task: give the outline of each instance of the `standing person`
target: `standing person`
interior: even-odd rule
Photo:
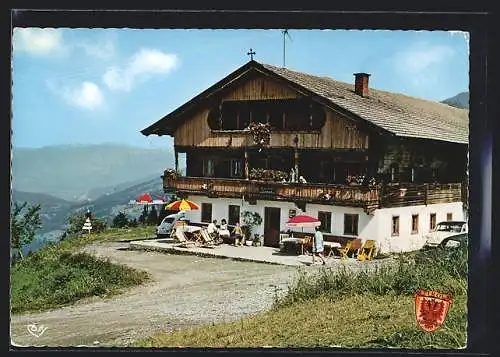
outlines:
[[[239,222],[237,222],[232,232],[235,238],[235,246],[240,245],[242,245],[243,232]]]
[[[316,232],[315,232],[313,245],[312,250],[312,262],[314,265],[315,261],[315,255],[318,255],[322,261],[323,266],[327,263],[323,254],[324,248],[323,239],[323,235],[321,231],[319,226],[316,227],[315,228]]]

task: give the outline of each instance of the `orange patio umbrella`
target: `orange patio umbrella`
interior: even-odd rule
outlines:
[[[199,205],[191,201],[184,199],[180,199],[182,200],[178,200],[171,203],[166,206],[166,209],[173,210],[185,211],[188,210],[196,210],[200,209]]]

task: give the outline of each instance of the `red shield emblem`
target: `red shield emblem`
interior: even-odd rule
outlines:
[[[432,332],[438,329],[444,322],[452,300],[451,296],[432,291],[428,291],[418,290],[415,295],[415,306],[416,320],[425,332]]]

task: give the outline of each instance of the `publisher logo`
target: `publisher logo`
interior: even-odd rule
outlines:
[[[39,326],[33,323],[28,325],[27,326],[28,333],[29,333],[33,336],[38,338],[42,336],[43,334],[47,329],[48,328],[43,325],[41,325]]]

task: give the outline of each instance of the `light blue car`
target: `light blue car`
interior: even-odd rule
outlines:
[[[157,227],[156,230],[156,234],[157,238],[161,238],[170,237],[171,233],[173,227],[177,221],[185,219],[184,212],[180,212],[178,213],[172,214],[165,217]]]

